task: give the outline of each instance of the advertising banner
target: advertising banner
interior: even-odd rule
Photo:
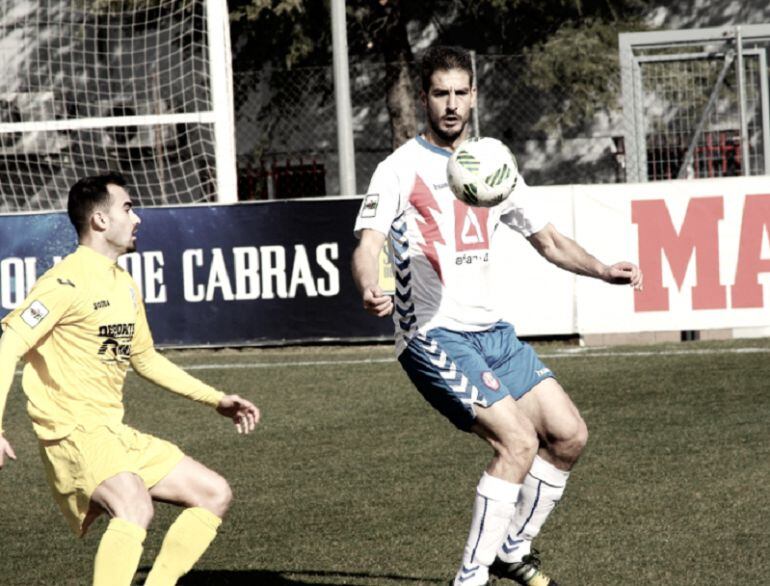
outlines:
[[[581,333],[698,330],[729,328],[754,328],[770,326],[770,245],[768,241],[770,222],[770,183],[766,177],[657,182],[607,186],[574,186],[576,239],[605,262],[629,259],[639,264],[644,273],[644,290],[630,295],[618,295],[617,289],[591,279],[577,279],[577,330]]]
[[[140,220],[136,252],[121,256],[120,263],[129,270],[142,291],[156,344],[164,346],[216,346],[300,342],[392,338],[392,321],[366,315],[350,275],[350,258],[356,242],[351,230],[360,204],[360,198],[320,199],[217,206],[187,206],[137,209]],[[65,213],[11,215],[0,217],[0,301],[3,315],[19,304],[38,276],[76,247],[75,233]]]
[[[496,276],[495,293],[503,318],[514,325],[518,334],[522,336],[542,336],[570,334],[577,332],[575,299],[577,282],[576,276],[551,264],[541,257],[527,240],[512,230],[501,226],[492,239],[495,247],[494,266]],[[574,194],[571,186],[535,187],[535,192],[543,200],[549,221],[565,236],[574,238]],[[622,292],[631,295],[631,290]]]
[[[494,236],[495,293],[503,318],[513,323],[521,336],[770,327],[770,196],[766,177],[612,185],[535,187],[557,229],[607,264],[627,259],[640,265],[644,273],[644,291],[637,292],[566,272],[545,261],[521,235],[501,227]],[[141,287],[156,343],[165,346],[226,346],[392,339],[392,320],[373,318],[364,312],[350,273],[350,260],[356,241],[351,230],[362,199],[351,197],[212,206],[186,206],[139,209],[138,250],[119,259]],[[77,245],[74,232],[64,212],[0,216],[0,315],[20,304],[38,276]],[[385,259],[380,266],[384,288],[393,287],[390,267]]]

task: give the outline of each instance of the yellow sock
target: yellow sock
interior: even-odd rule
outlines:
[[[93,586],[130,586],[137,569],[141,557],[146,531],[142,527],[120,518],[112,518],[101,539],[95,558],[93,581]]]
[[[170,527],[163,541],[160,551],[146,580],[145,586],[174,586],[178,579],[188,572],[205,551],[216,536],[217,530],[221,523],[221,519],[206,509],[198,507],[192,507],[184,510]]]

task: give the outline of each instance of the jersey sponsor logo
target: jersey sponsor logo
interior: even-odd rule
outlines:
[[[135,327],[135,323],[123,323],[119,324],[99,325],[99,336],[101,337],[132,338],[134,333]]]
[[[57,282],[62,285],[69,286],[75,288],[75,285],[71,280],[67,279],[57,278]]]
[[[372,218],[376,216],[376,212],[379,202],[379,194],[367,194],[364,198],[361,208],[360,217],[363,218]]]
[[[487,387],[494,391],[499,390],[500,386],[500,382],[491,371],[486,371],[482,373],[482,380]]]
[[[93,305],[94,310],[97,310],[111,306],[108,300],[99,300],[101,301],[94,302]]]
[[[98,335],[104,339],[97,353],[103,362],[111,363],[124,362],[130,358],[132,344],[131,343],[135,329],[135,323],[122,323],[120,324],[111,324],[99,326],[99,331]]]
[[[98,351],[98,354],[104,362],[112,363],[123,362],[129,359],[131,352],[131,343],[121,343],[121,341],[113,338],[106,338],[103,342]]]
[[[48,315],[49,311],[40,301],[33,301],[28,308],[21,313],[21,318],[29,327],[34,328]]]
[[[463,253],[458,255],[455,260],[455,264],[459,266],[464,264],[468,265],[479,262],[485,263],[489,261],[489,251],[485,251],[482,253]]]
[[[455,231],[456,251],[461,252],[469,250],[489,249],[489,241],[487,224],[489,212],[488,208],[471,207],[456,199],[454,203],[455,219]]]

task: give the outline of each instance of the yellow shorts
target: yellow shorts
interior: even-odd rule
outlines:
[[[91,506],[91,494],[104,480],[123,472],[132,472],[141,477],[148,490],[164,478],[184,457],[183,452],[172,443],[138,431],[124,424],[86,428],[77,427],[68,437],[52,441],[38,441],[48,481],[56,501],[74,532],[81,536],[85,534],[90,524],[102,511],[100,507]]]

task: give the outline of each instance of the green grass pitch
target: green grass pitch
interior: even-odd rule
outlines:
[[[251,397],[263,411],[263,422],[252,436],[238,436],[226,421],[208,409],[158,389],[131,373],[125,388],[128,424],[176,442],[190,455],[222,473],[234,488],[235,501],[217,539],[181,585],[444,585],[456,569],[466,537],[475,485],[491,453],[477,438],[458,432],[428,407],[403,375],[388,346],[170,352],[171,359],[217,387]],[[548,571],[565,586],[675,584],[679,586],[765,585],[770,575],[770,340],[735,341],[583,350],[556,345],[542,345],[537,348],[582,411],[591,434],[585,455],[573,473],[563,501],[536,542]],[[89,585],[92,560],[105,522],[102,518],[83,541],[72,537],[49,494],[17,377],[4,422],[19,459],[0,472],[0,585]],[[140,584],[177,509],[158,504],[136,584]]]

